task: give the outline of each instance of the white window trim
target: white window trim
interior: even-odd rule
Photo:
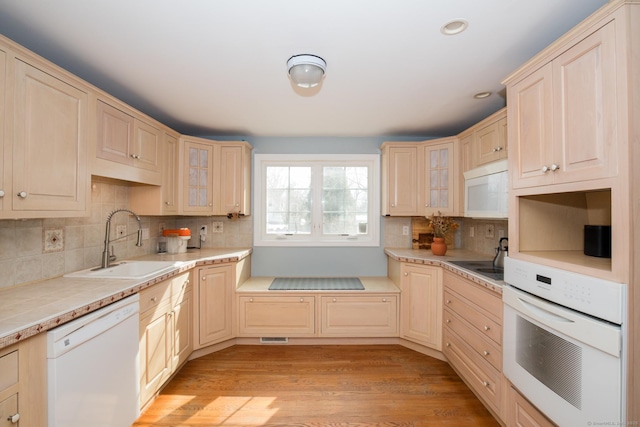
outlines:
[[[376,154],[351,154],[337,155],[315,154],[311,155],[287,154],[254,154],[254,246],[280,246],[284,247],[303,246],[371,247],[380,245],[380,156]],[[264,220],[266,216],[265,208],[266,204],[266,192],[263,183],[266,167],[277,164],[291,166],[294,162],[324,164],[336,164],[343,163],[344,165],[365,164],[370,167],[371,176],[369,180],[369,205],[368,234],[364,236],[359,235],[341,236],[320,236],[318,232],[308,235],[267,235]]]

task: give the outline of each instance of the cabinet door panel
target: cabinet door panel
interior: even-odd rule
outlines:
[[[16,80],[13,165],[13,211],[86,211],[87,165],[86,135],[88,99],[88,94],[53,76],[19,60],[16,63]],[[24,197],[17,196],[21,192],[27,193]]]
[[[555,182],[571,182],[617,175],[616,114],[615,37],[613,24],[609,24],[585,39],[553,61],[555,102],[554,107],[554,137],[556,150],[552,161],[560,166],[560,170],[555,174]]]
[[[417,165],[418,147],[389,147],[385,155],[386,177],[385,187],[386,199],[386,206],[383,206],[383,214],[396,215],[400,216],[405,215],[418,215],[418,174]]]
[[[292,336],[313,336],[315,331],[314,316],[315,301],[314,297],[252,297],[244,296],[239,298],[239,335],[250,336],[283,337]]]
[[[203,268],[199,270],[198,289],[198,311],[197,315],[198,323],[198,344],[200,347],[213,344],[232,337],[232,303],[233,291],[232,268],[228,266]]]
[[[214,147],[210,145],[188,142],[183,147],[184,152],[183,165],[184,169],[183,174],[183,180],[184,184],[183,193],[183,204],[182,208],[184,213],[213,213],[213,173]]]
[[[457,169],[455,161],[456,154],[454,142],[433,145],[429,145],[422,147],[423,153],[423,173],[424,191],[422,200],[424,200],[423,215],[428,215],[439,212],[446,215],[455,213],[455,201],[457,177]]]
[[[191,291],[186,291],[178,303],[173,306],[172,318],[173,322],[173,361],[172,366],[174,370],[185,361],[186,361],[193,348],[192,342],[193,316],[192,302],[191,295]]]
[[[441,267],[419,266],[414,266],[403,264],[401,268],[401,285],[402,289],[401,298],[402,313],[401,318],[401,336],[438,350],[442,349],[442,294],[443,290],[442,279],[442,271]]]
[[[159,129],[138,120],[134,120],[134,141],[131,154],[134,156],[134,166],[140,168],[156,172],[160,171],[161,162],[160,162],[162,133]]]
[[[97,136],[96,157],[128,165],[133,163],[130,154],[130,145],[133,138],[134,118],[118,109],[99,100],[97,103]]]
[[[552,183],[553,177],[551,173],[544,174],[542,167],[548,164],[548,159],[552,157],[552,114],[553,110],[552,97],[552,74],[551,65],[546,65],[511,87],[508,96],[508,116],[513,125],[509,127],[513,133],[509,136],[512,143],[513,150],[510,154],[512,161],[516,163],[514,168],[510,167],[510,170],[515,172],[512,177],[512,184],[514,188],[548,184]]]
[[[156,317],[153,316],[155,313],[140,318],[141,329],[140,334],[140,360],[141,392],[140,396],[141,405],[144,405],[154,394],[166,379],[170,376],[172,369],[172,327],[169,314],[170,306],[167,302],[163,307],[162,312]]]
[[[8,162],[5,144],[5,118],[6,114],[5,107],[6,103],[5,99],[6,85],[6,53],[0,49],[0,129],[3,129],[0,133],[0,215],[6,209],[10,209],[9,196],[11,191],[9,187],[11,182],[10,172],[11,174],[10,162]],[[8,202],[5,204],[5,199]]]
[[[381,336],[388,337],[397,336],[397,298],[391,295],[386,296],[354,297],[345,296],[321,297],[321,335],[327,336],[360,337],[370,337]]]

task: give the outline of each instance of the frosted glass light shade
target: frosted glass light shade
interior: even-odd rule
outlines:
[[[313,55],[295,55],[290,58],[287,63],[288,72],[291,79],[297,86],[304,88],[312,88],[318,85],[324,76],[326,69],[326,62],[320,57]]]

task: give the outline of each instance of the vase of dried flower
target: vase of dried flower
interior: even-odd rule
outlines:
[[[447,245],[445,241],[445,238],[441,237],[434,237],[432,242],[431,245],[431,249],[433,254],[439,256],[444,256],[446,253],[447,249]]]

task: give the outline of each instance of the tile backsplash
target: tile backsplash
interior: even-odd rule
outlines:
[[[0,220],[0,288],[51,278],[70,272],[98,266],[103,252],[106,219],[113,210],[129,208],[129,186],[112,181],[93,179],[91,195],[91,213],[90,217],[13,220]],[[149,239],[143,241],[143,247],[135,247],[136,235],[112,243],[113,251],[119,260],[156,252],[161,223],[166,228],[189,227],[193,237],[188,246],[199,246],[198,236],[201,225],[207,225],[208,233],[201,247],[252,247],[252,218],[247,216],[232,221],[225,217],[141,217],[142,227],[149,230]],[[127,234],[136,233],[138,226],[137,220],[123,212],[113,215],[111,222],[111,239],[116,238],[116,229],[125,225]],[[216,233],[214,229],[213,223],[222,225],[223,233]]]

